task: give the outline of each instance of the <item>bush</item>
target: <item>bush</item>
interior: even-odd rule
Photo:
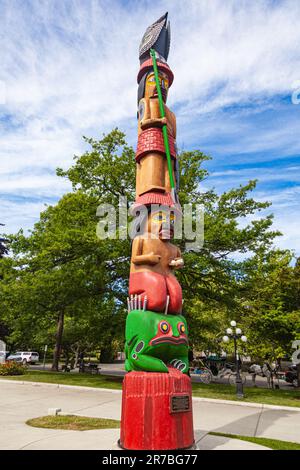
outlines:
[[[24,374],[26,370],[26,366],[23,365],[12,361],[11,362],[7,362],[3,364],[0,364],[0,376],[7,376],[22,375]]]

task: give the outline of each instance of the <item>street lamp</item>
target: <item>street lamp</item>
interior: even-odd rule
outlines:
[[[236,327],[236,324],[237,325],[235,321],[230,321],[230,326],[236,329],[233,332],[232,328],[227,328],[226,331],[227,335],[223,336],[222,340],[224,341],[222,342],[228,343],[232,338],[234,342],[234,352],[236,367],[236,393],[238,398],[244,398],[242,378],[241,379],[239,360],[238,352],[237,347],[237,342],[239,339],[243,342],[246,343],[248,338],[244,335],[242,335],[242,330],[239,328],[235,328]]]

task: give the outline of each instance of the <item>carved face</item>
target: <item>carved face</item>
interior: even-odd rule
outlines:
[[[163,240],[168,240],[174,237],[174,233],[175,215],[173,211],[169,211],[164,209],[159,210],[149,214],[148,221],[148,233],[152,233],[156,235]]]
[[[168,320],[164,320],[159,322],[156,336],[149,341],[151,346],[164,343],[165,344],[188,344],[186,326],[184,322],[180,321],[175,325],[173,320],[173,324],[172,326]]]
[[[146,99],[157,96],[157,92],[155,78],[154,72],[150,72],[147,76],[146,78],[145,89],[145,93],[144,95]],[[158,71],[159,79],[162,95],[163,101],[166,102],[167,98],[168,91],[169,85],[169,81],[167,76],[164,72],[160,71]]]

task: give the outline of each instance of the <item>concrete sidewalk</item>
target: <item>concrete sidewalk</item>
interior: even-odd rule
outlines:
[[[49,408],[61,408],[64,413],[76,414],[84,416],[120,419],[121,403],[121,392],[117,390],[98,390],[81,387],[57,387],[47,384],[39,384],[19,383],[11,381],[0,381],[0,449],[112,449],[112,444],[117,441],[119,434],[118,429],[79,432],[75,431],[62,431],[30,427],[25,424],[26,420],[35,417],[47,415]],[[300,411],[258,408],[224,403],[208,402],[197,399],[193,401],[194,421],[194,427],[197,431],[196,435],[200,449],[209,448],[219,449],[226,448],[242,449],[254,448],[255,444],[213,436],[206,436],[206,432],[213,431],[251,436],[267,437],[300,443]]]

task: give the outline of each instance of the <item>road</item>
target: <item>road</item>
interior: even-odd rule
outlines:
[[[105,375],[118,376],[122,377],[126,374],[123,363],[116,363],[112,364],[100,364],[102,374]],[[267,378],[258,376],[256,378],[256,383],[257,387],[264,388],[268,388]],[[40,363],[35,365],[30,365],[29,368],[31,370],[50,370],[52,365],[47,363],[45,369],[43,367]],[[289,384],[283,380],[279,380],[279,389],[293,390],[293,385]],[[217,378],[213,377],[213,383],[228,384],[228,378],[225,377],[221,378]],[[193,383],[201,383],[200,377],[196,374],[192,374],[191,379]],[[246,387],[253,387],[252,376],[249,374],[247,376]],[[78,373],[78,368],[70,372],[73,373]],[[277,381],[274,381],[274,384],[277,384]]]

